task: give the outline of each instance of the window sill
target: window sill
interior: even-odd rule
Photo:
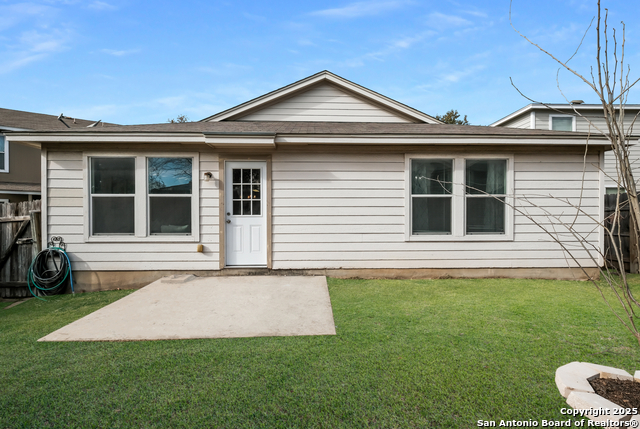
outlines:
[[[95,236],[85,237],[85,242],[111,242],[109,243],[118,242],[136,243],[145,242],[198,242],[199,240],[194,236],[177,236],[164,235],[152,236],[138,237],[130,235],[102,235],[100,236]]]
[[[513,234],[488,234],[484,235],[478,234],[473,235],[460,236],[446,235],[411,235],[407,237],[405,241],[414,242],[498,242],[513,241],[514,239]]]

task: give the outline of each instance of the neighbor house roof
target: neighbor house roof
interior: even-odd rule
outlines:
[[[85,128],[95,123],[95,121],[71,118],[62,115],[58,116],[0,108],[0,131],[46,130],[66,130],[78,128]],[[100,122],[98,126],[103,125]]]
[[[571,110],[588,112],[603,111],[603,104],[554,104],[532,103],[508,115],[489,125],[489,126],[494,127],[500,126],[509,121],[523,114],[536,110],[557,110],[562,111]],[[640,104],[627,104],[624,110],[636,111],[640,110]],[[620,110],[620,106],[615,106],[616,110]]]

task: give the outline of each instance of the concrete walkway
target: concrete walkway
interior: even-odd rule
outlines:
[[[305,277],[254,276],[220,277],[171,276],[159,280],[44,337],[38,341],[119,341],[277,336],[320,335],[335,335],[335,327],[326,280],[323,276]]]

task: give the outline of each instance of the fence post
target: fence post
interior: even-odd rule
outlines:
[[[31,236],[33,241],[32,246],[32,261],[42,249],[41,234],[41,211],[35,211],[30,211],[30,216]]]

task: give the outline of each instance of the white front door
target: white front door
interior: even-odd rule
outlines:
[[[226,266],[267,266],[266,203],[266,162],[256,161],[247,162],[227,161],[225,165],[225,228]]]

